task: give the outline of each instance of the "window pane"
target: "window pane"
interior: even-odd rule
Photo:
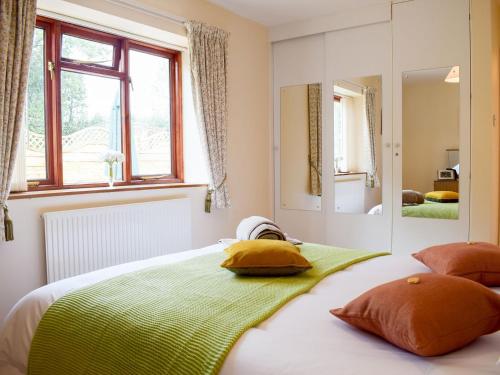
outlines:
[[[67,35],[63,35],[62,42],[62,57],[68,59],[83,63],[92,64],[96,64],[110,67],[113,66],[113,55],[114,49],[113,45],[102,43]]]
[[[27,122],[27,126],[26,171],[28,180],[43,180],[47,178],[46,163],[46,134],[44,82],[45,84],[44,70],[45,62],[44,57],[45,41],[43,29],[35,28],[34,35],[28,80],[26,108],[25,118]]]
[[[61,74],[61,99],[63,166],[63,177],[65,185],[86,183],[107,182],[108,171],[101,159],[103,154],[108,150],[121,150],[120,80],[64,71]],[[116,168],[117,181],[122,179],[122,170],[121,165]]]
[[[344,146],[345,141],[344,136],[345,133],[343,121],[343,107],[341,101],[334,101],[334,158],[336,171],[346,170],[345,165],[346,164]]]
[[[131,136],[132,164],[132,174],[136,176],[141,175],[168,175],[172,174],[171,163],[171,131],[170,104],[169,59],[137,51],[131,50],[129,58],[130,66],[130,74],[132,82],[130,94]]]

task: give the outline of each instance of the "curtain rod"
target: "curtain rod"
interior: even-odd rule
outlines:
[[[141,4],[135,0],[104,0],[105,2],[116,5],[136,11],[151,16],[159,18],[168,20],[179,25],[183,26],[186,21],[184,17],[174,15],[157,9],[152,7]]]

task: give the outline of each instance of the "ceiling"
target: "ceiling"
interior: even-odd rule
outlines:
[[[243,17],[250,19],[270,27],[290,22],[304,20],[335,13],[340,11],[358,8],[383,3],[390,3],[392,0],[209,0],[209,1]]]

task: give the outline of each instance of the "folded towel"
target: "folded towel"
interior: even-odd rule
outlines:
[[[230,246],[240,241],[236,239],[227,238],[223,238],[218,240],[218,243],[228,246]]]
[[[295,238],[289,237],[287,233],[285,233],[286,240],[294,245],[300,245],[304,243],[300,240]]]
[[[261,239],[282,240],[286,240],[286,236],[276,224],[272,221],[264,217],[258,216],[252,216],[242,220],[238,226],[236,235],[238,240],[250,240]]]

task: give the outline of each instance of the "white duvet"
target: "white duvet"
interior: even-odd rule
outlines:
[[[326,278],[308,293],[294,299],[270,318],[244,334],[239,340],[226,359],[220,374],[257,375],[385,374],[411,375],[416,374],[451,374],[455,375],[470,374],[500,374],[500,366],[495,366],[500,354],[500,333],[482,337],[464,349],[440,357],[422,358],[399,349],[376,337],[353,328],[332,316],[329,312],[330,308],[341,307],[363,292],[379,284],[420,272],[428,272],[427,268],[409,256],[387,256],[373,259],[350,267]],[[18,375],[25,374],[31,340],[42,315],[54,301],[72,290],[83,287],[114,276],[154,265],[171,263],[201,255],[222,250],[225,245],[215,245],[205,248],[116,266],[53,283],[32,292],[19,301],[6,318],[0,336],[0,375]]]

